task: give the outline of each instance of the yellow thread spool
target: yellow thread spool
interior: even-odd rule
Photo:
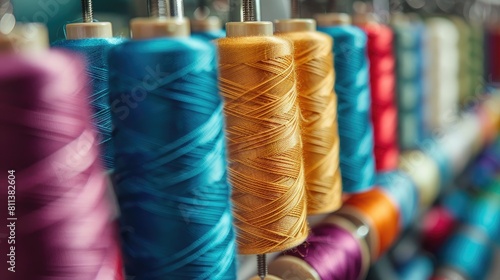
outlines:
[[[226,132],[228,147],[229,179],[233,187],[233,210],[237,232],[237,242],[240,254],[262,254],[285,250],[301,244],[307,236],[306,207],[304,181],[304,168],[302,160],[302,145],[299,128],[300,116],[297,98],[293,60],[293,48],[289,41],[272,36],[272,22],[233,22],[226,25],[228,38],[218,40],[220,74],[219,79],[221,94],[225,100]]]
[[[332,49],[333,42],[331,37],[316,31],[316,22],[311,19],[291,19],[287,20],[280,20],[275,22],[275,35],[290,40],[294,45],[294,53],[298,96],[302,117],[301,124],[306,183],[308,214],[320,214],[332,212],[340,208],[342,202],[341,198],[342,186],[339,164],[339,142],[337,118],[337,98],[334,92],[334,74]]]

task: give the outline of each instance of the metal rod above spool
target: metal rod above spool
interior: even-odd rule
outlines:
[[[184,18],[183,11],[183,0],[148,0],[148,10],[150,17],[155,17],[180,18]]]
[[[261,20],[260,15],[260,0],[242,0],[243,17],[243,21],[245,22],[252,21],[259,21]]]
[[[189,22],[184,18],[183,1],[181,0],[148,0],[149,18],[138,18],[132,19],[131,23],[130,23],[132,38],[137,39],[145,39],[161,37],[188,37],[190,34]]]
[[[260,0],[240,0],[242,9],[242,16],[243,22],[228,22],[226,25],[227,37],[233,37],[256,36],[273,36],[273,28],[272,23],[267,21],[261,22],[260,9]]]
[[[112,26],[110,22],[94,22],[93,15],[92,0],[81,0],[82,10],[82,23],[75,23],[66,25],[66,39],[71,40],[75,39],[96,38],[109,38],[113,37],[112,30]]]
[[[83,0],[81,1],[82,7],[82,14],[83,22],[87,23],[92,22],[93,22],[93,13],[92,4],[92,0]]]

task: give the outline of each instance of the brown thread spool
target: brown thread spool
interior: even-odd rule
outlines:
[[[300,114],[297,98],[293,60],[293,49],[291,43],[283,39],[272,36],[272,22],[233,22],[226,25],[228,38],[218,39],[220,73],[219,80],[221,94],[225,100],[226,134],[228,145],[229,178],[233,188],[232,196],[238,247],[241,254],[263,254],[285,250],[298,245],[304,241],[308,232],[306,221],[306,205],[304,183],[304,169],[302,159],[302,145],[299,128]]]
[[[291,19],[287,20],[280,20],[275,22],[275,35],[290,40],[294,45],[295,68],[299,103],[302,115],[301,124],[306,183],[308,214],[320,214],[333,212],[339,208],[342,203],[341,199],[342,185],[339,164],[339,142],[337,118],[337,98],[334,89],[334,74],[332,49],[333,42],[331,37],[316,31],[316,22],[311,19]]]

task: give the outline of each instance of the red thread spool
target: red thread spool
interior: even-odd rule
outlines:
[[[456,218],[446,208],[442,207],[435,207],[430,210],[423,218],[422,225],[423,247],[432,252],[436,251],[446,240],[453,232],[457,224]]]
[[[487,73],[491,80],[487,82],[500,82],[500,54],[498,51],[500,48],[500,28],[496,26],[490,26],[487,32],[488,51],[487,55],[489,63],[488,67],[490,73]]]
[[[397,131],[397,109],[395,99],[395,59],[393,51],[393,31],[387,26],[372,22],[365,22],[358,25],[366,32],[368,38],[367,49],[370,66],[371,110],[371,118],[374,129],[374,151],[376,162],[376,170],[380,172],[393,170],[397,168],[399,153]]]

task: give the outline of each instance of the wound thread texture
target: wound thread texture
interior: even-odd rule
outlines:
[[[370,79],[371,99],[372,103],[371,108],[371,118],[374,130],[374,151],[377,171],[390,171],[397,168],[399,153],[397,130],[397,112],[395,90],[395,60],[393,50],[393,33],[391,29],[384,25],[372,23],[368,23],[360,27],[366,32],[368,39],[367,51],[370,64]]]
[[[56,48],[62,48],[82,54],[87,62],[87,75],[90,77],[89,82],[92,90],[88,97],[88,102],[91,106],[93,112],[91,117],[100,138],[99,141],[100,154],[104,165],[107,169],[114,169],[114,148],[111,139],[112,126],[111,115],[111,111],[109,99],[108,66],[108,53],[111,48],[122,43],[125,39],[115,38],[92,38],[90,39],[68,40],[57,41],[52,46]]]
[[[232,196],[239,254],[260,254],[285,250],[298,245],[305,240],[308,232],[306,221],[306,206],[304,169],[302,157],[302,143],[300,135],[300,114],[297,97],[293,59],[293,48],[290,42],[276,37],[254,37],[223,38],[217,41],[219,51],[220,91],[225,100],[226,132],[228,145],[229,177],[234,190]]]
[[[375,162],[373,152],[373,131],[370,119],[370,99],[368,60],[366,56],[366,46],[367,38],[363,31],[353,26],[332,26],[330,27],[319,27],[318,30],[327,34],[333,38],[334,44],[332,51],[334,55],[334,62],[336,78],[335,83],[335,90],[338,100],[338,128],[340,140],[340,163],[343,192],[351,193],[365,191],[372,187],[375,176]]]
[[[3,268],[0,273],[0,279],[61,280],[122,280],[121,256],[112,219],[113,214],[107,192],[108,179],[99,159],[96,134],[90,119],[90,110],[87,100],[89,92],[84,62],[66,52],[52,50],[27,56],[19,54],[0,55],[0,153],[4,159],[0,163],[3,176],[12,175],[15,197],[8,197],[7,186],[0,196],[1,201],[14,200],[14,209],[10,214],[5,208],[0,216],[5,221],[8,217],[17,219],[9,222],[14,224],[15,243],[8,246],[15,246],[15,273]],[[6,237],[13,234],[3,225],[0,234]],[[8,251],[0,257],[2,263],[7,264]]]
[[[339,153],[340,143],[338,134],[337,113],[337,97],[334,91],[334,76],[332,46],[332,38],[319,32],[290,32],[275,34],[293,42],[294,46],[295,67],[299,105],[302,113],[301,128],[306,185],[308,214],[316,214],[327,213],[337,210],[342,204],[341,198],[342,186],[339,164]]]
[[[123,100],[119,110],[112,111],[114,127],[115,161],[116,165],[114,177],[121,214],[120,220],[127,275],[137,280],[194,279],[232,280],[236,278],[236,246],[231,214],[230,189],[226,176],[226,154],[222,102],[217,85],[217,63],[215,46],[199,39],[189,38],[161,38],[127,42],[110,51],[110,100]]]

